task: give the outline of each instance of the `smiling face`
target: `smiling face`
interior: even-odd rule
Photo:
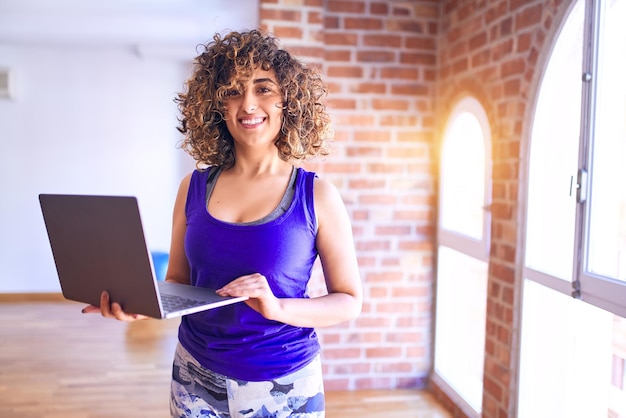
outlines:
[[[243,82],[239,89],[233,89],[226,92],[225,99],[225,117],[226,125],[236,144],[253,146],[262,145],[272,145],[279,133],[282,123],[282,95],[274,71],[257,68],[249,80]]]

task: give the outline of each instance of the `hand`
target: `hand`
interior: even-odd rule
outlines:
[[[258,273],[241,276],[215,292],[221,296],[227,296],[236,297],[247,296],[249,299],[244,302],[253,309],[268,319],[276,319],[277,314],[281,308],[280,301],[273,293],[265,277]]]
[[[121,321],[129,322],[139,320],[147,319],[150,317],[138,314],[125,313],[119,303],[110,303],[110,297],[107,291],[102,291],[100,302],[100,307],[90,305],[82,309],[82,313],[100,313],[103,317],[110,318],[114,318]]]

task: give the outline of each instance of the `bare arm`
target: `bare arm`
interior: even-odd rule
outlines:
[[[252,298],[245,302],[267,318],[295,326],[306,327],[321,327],[334,325],[354,318],[359,315],[362,305],[362,288],[349,217],[339,193],[331,183],[316,178],[314,191],[315,208],[318,219],[317,245],[328,291],[327,295],[311,299],[291,298],[277,298],[273,295],[265,278],[258,273],[240,277],[218,291],[221,295],[248,296]]]
[[[190,269],[184,249],[184,242],[186,231],[186,221],[185,206],[190,182],[191,174],[189,174],[181,181],[174,206],[172,224],[172,233],[169,257],[168,267],[165,281],[190,284]]]

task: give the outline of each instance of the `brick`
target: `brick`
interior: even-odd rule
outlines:
[[[389,4],[382,2],[376,2],[370,4],[370,13],[374,15],[387,15],[389,12]]]
[[[387,377],[371,378],[359,378],[355,379],[355,390],[364,389],[382,389],[390,387],[391,383],[391,378]]]
[[[386,338],[386,342],[391,343],[410,343],[414,344],[424,342],[424,334],[417,332],[410,332],[406,330],[402,332],[391,332],[387,334]]]
[[[402,16],[407,17],[412,15],[412,11],[411,10],[407,4],[396,4],[392,6],[392,15],[397,16]]]
[[[372,365],[368,362],[369,363],[344,363],[332,366],[332,373],[339,375],[346,375],[363,374],[370,373],[372,369]]]
[[[326,332],[321,335],[321,340],[323,345],[325,346],[333,344],[336,344],[340,342],[340,335],[336,333],[330,333]]]
[[[361,1],[335,0],[329,0],[327,3],[327,10],[331,12],[346,13],[357,13],[362,14],[365,10],[365,3]]]
[[[355,322],[360,329],[367,328],[387,328],[391,325],[391,321],[389,318],[385,318],[378,316],[374,318],[370,318],[362,316],[355,320]]]
[[[405,52],[401,52],[399,56],[399,63],[404,64],[411,64],[421,66],[425,65],[428,66],[432,65],[433,67],[436,63],[436,55],[433,53],[421,53]]]
[[[408,110],[409,106],[407,100],[391,99],[372,99],[372,105],[373,109],[380,110],[389,110],[404,111]]]
[[[356,66],[345,66],[331,65],[327,70],[328,76],[333,77],[355,78],[359,78],[363,77],[363,68]]]
[[[356,102],[354,99],[340,98],[332,98],[328,100],[328,106],[333,109],[356,109],[357,107]]]
[[[411,19],[388,19],[386,26],[387,31],[415,33],[425,34],[427,31],[423,22],[421,22]]]
[[[527,7],[523,9],[515,15],[514,20],[514,31],[519,32],[523,30],[536,25],[541,22],[542,10],[543,6],[540,4],[535,5]]]
[[[347,150],[346,155],[350,157],[375,157],[380,158],[383,153],[382,149],[379,147],[349,147]]]
[[[327,359],[357,359],[361,357],[361,349],[357,348],[332,348],[330,347],[324,350],[324,357]]]
[[[377,372],[394,374],[401,373],[409,373],[413,371],[414,367],[413,363],[403,362],[397,363],[384,363],[377,367]]]
[[[365,178],[351,179],[348,184],[348,188],[353,189],[370,189],[383,188],[387,182],[385,180],[379,178],[377,179],[366,177]]]
[[[331,16],[325,15],[324,17],[324,21],[323,25],[326,30],[339,29],[340,29],[341,23],[340,25],[341,19],[337,16]]]
[[[401,348],[397,347],[388,347],[390,346],[385,347],[365,348],[365,354],[366,358],[370,359],[377,358],[389,358],[400,357],[402,353]]]
[[[335,45],[343,45],[356,46],[358,41],[358,37],[354,34],[344,33],[326,33],[324,38],[326,45],[330,46]]]
[[[431,136],[429,133],[417,131],[404,131],[397,134],[397,138],[398,142],[429,142]]]
[[[324,53],[324,59],[331,62],[334,61],[341,61],[348,62],[351,60],[352,52],[349,50],[326,50]]]
[[[413,68],[393,67],[390,67],[381,69],[381,76],[386,79],[393,79],[414,80],[418,79],[419,75],[419,71]]]
[[[354,131],[354,140],[358,142],[390,142],[391,136],[390,132],[386,131],[379,130],[377,131]]]
[[[352,389],[350,385],[350,379],[346,378],[332,378],[324,377],[324,387],[326,391],[346,391]]]
[[[427,96],[431,91],[431,87],[424,84],[411,83],[413,84],[395,84],[391,86],[391,94],[401,96],[407,95],[412,96]]]
[[[378,51],[372,50],[368,51],[360,51],[356,53],[356,62],[365,62],[384,63],[395,62],[395,52],[387,50],[380,50]]]
[[[354,93],[366,94],[370,93],[375,94],[385,94],[387,88],[385,83],[375,82],[362,82],[352,86],[350,91]]]
[[[349,173],[359,173],[361,168],[359,163],[341,162],[327,162],[324,164],[325,170],[324,168],[325,173],[340,173],[344,174]]]
[[[364,17],[356,18],[347,17],[343,19],[344,27],[347,30],[379,30],[383,29],[383,21],[378,18],[362,18]]]
[[[383,162],[381,163],[371,163],[367,164],[367,171],[370,173],[382,173],[386,174],[393,173],[403,173],[405,168],[394,162]]]
[[[487,45],[488,39],[487,34],[486,32],[482,32],[478,34],[473,36],[469,39],[469,43],[468,45],[470,50],[475,50],[483,47]]]
[[[319,47],[311,46],[295,46],[287,48],[291,52],[298,57],[302,59],[302,57],[307,57],[311,58],[311,57],[323,59],[326,53],[323,48]],[[316,65],[310,62],[307,65],[316,67]]]
[[[436,39],[430,37],[422,36],[407,36],[405,39],[405,47],[411,49],[428,50],[432,51],[436,51]]]
[[[376,251],[388,251],[390,248],[390,241],[380,241],[382,240],[375,241],[369,240],[367,241],[357,241],[355,247],[359,252]]]
[[[368,292],[367,293],[370,297],[371,298],[386,298],[388,295],[388,289],[385,287],[380,287],[371,286]]]
[[[479,67],[490,63],[490,60],[491,54],[489,49],[485,49],[483,50],[475,53],[471,55],[470,64],[471,68]]]
[[[297,10],[274,9],[262,8],[260,12],[260,20],[276,20],[285,21],[300,22],[302,19],[302,14]]]
[[[308,24],[323,24],[324,20],[324,18],[321,12],[317,11],[311,11],[307,13],[307,18],[306,20]]]
[[[439,2],[434,2],[434,4],[421,3],[417,3],[413,6],[414,8],[414,16],[421,18],[426,18],[435,19],[439,18],[440,9]]]
[[[382,115],[380,118],[380,126],[407,127],[412,127],[417,125],[418,121],[418,117],[414,115]]]
[[[376,312],[381,313],[408,313],[415,312],[415,303],[392,302],[388,303],[383,302],[376,304]]]
[[[373,272],[366,274],[366,280],[368,283],[383,282],[401,282],[404,275],[400,272]]]
[[[396,267],[401,266],[401,261],[399,258],[395,257],[389,257],[391,258],[386,258],[381,260],[381,266],[386,267]]]
[[[392,35],[377,34],[375,35],[363,35],[363,45],[368,46],[373,46],[391,48],[399,48],[402,44],[402,36]]]
[[[408,225],[389,225],[387,226],[378,226],[375,228],[376,234],[380,236],[391,235],[397,236],[408,235],[411,233],[411,227]]]
[[[288,26],[278,26],[274,26],[273,33],[282,40],[289,39],[299,39],[303,37],[303,32],[300,27]]]
[[[521,74],[525,71],[526,65],[526,61],[522,58],[513,58],[515,59],[506,60],[500,64],[500,74],[502,78],[505,78]]]
[[[426,244],[420,241],[417,241],[413,240],[411,241],[400,241],[398,244],[398,248],[403,251],[420,251],[431,250],[432,252],[432,245],[430,244]]]

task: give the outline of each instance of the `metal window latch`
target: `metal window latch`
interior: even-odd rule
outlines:
[[[582,203],[586,201],[587,197],[587,171],[584,169],[580,169],[577,174],[576,185],[575,183],[576,191],[576,197],[577,203]],[[573,185],[573,176],[571,176],[570,181],[570,196],[572,195],[574,183]]]

